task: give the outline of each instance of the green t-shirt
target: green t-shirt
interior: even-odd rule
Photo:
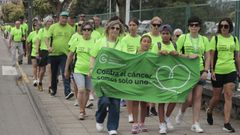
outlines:
[[[53,52],[49,54],[52,56],[54,56],[67,55],[68,53],[69,46],[68,43],[71,37],[74,33],[74,31],[72,27],[68,24],[67,24],[64,26],[63,26],[58,23],[54,23],[56,24],[51,25],[47,33],[46,37],[50,39],[51,35],[53,38],[52,46],[53,50]]]
[[[204,53],[208,51],[210,51],[211,47],[210,49],[209,41],[206,36],[198,35],[198,38],[191,38],[190,34],[189,33],[187,34],[182,34],[179,38],[176,43],[177,44],[177,48],[178,52],[186,54],[197,54],[199,56],[200,60],[200,71],[204,69],[203,61]],[[184,53],[183,51],[184,48]]]
[[[90,55],[94,57],[96,57],[101,48],[104,47],[114,48],[115,49],[120,50],[121,46],[120,48],[121,44],[119,40],[115,41],[117,42],[113,42],[107,41],[107,38],[106,37],[102,37],[104,38],[99,39],[95,44],[93,48],[90,52]]]
[[[82,36],[81,34],[80,36],[80,34],[76,32],[77,33],[74,33],[68,43],[69,47],[70,47],[75,44],[76,44],[81,40]]]
[[[162,40],[161,35],[157,36],[152,35],[150,32],[147,33],[143,35],[149,35],[151,37],[152,43],[150,49],[154,48],[152,47],[155,46],[157,45],[157,42],[161,42]]]
[[[32,44],[31,56],[34,56],[35,58],[36,54],[36,50],[37,52],[36,47],[36,42],[39,37],[38,38],[38,33],[36,31],[32,31],[28,36],[27,38],[27,42],[31,42],[32,43],[31,46]]]
[[[90,61],[90,50],[93,49],[95,43],[94,39],[84,40],[86,39],[81,38],[80,39],[77,43],[78,44],[75,44],[71,45],[69,49],[71,52],[75,52],[76,56],[76,62],[74,68],[74,73],[79,73],[87,75],[89,73]]]
[[[217,46],[218,55],[216,56],[218,57],[217,60],[215,67],[215,73],[220,74],[226,74],[230,73],[234,71],[236,71],[234,56],[234,51],[239,51],[239,43],[237,37],[235,37],[236,39],[236,44],[235,44],[233,36],[227,37],[223,37],[222,35],[218,34],[217,37],[218,37]],[[214,38],[213,36],[210,42],[210,45],[211,49],[216,51],[215,48],[216,43],[215,39],[215,35]]]
[[[137,35],[138,36],[134,37],[129,34],[125,36],[121,41],[121,48],[120,50],[124,52],[132,54],[136,54],[137,51],[140,46],[140,42],[141,36]]]
[[[94,30],[93,30],[91,34],[91,38],[95,40],[96,41],[100,39],[101,37],[101,35],[98,31]]]
[[[13,37],[13,41],[17,42],[21,41],[24,34],[24,33],[20,28],[18,29],[15,27],[11,29],[11,34]]]
[[[38,33],[38,38],[40,41],[40,50],[48,50],[48,49],[45,43],[45,38],[48,30],[45,28],[41,28]]]
[[[28,31],[28,25],[25,23],[24,23],[20,25],[20,27],[24,32],[25,33],[29,32]]]
[[[161,50],[164,50],[168,52],[175,51],[176,50],[172,42],[169,42],[171,43],[167,45],[166,43],[165,45],[162,41],[158,43],[162,44],[161,45]],[[157,44],[153,46],[151,52],[158,54],[159,50],[160,52],[158,45]]]

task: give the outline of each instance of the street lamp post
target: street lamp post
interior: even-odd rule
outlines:
[[[28,31],[29,29],[28,33],[30,33],[32,30],[32,7],[33,5],[32,0],[28,0]],[[28,64],[31,64],[31,54],[28,54],[27,58],[28,56]]]

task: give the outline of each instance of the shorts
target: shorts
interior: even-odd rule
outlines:
[[[211,79],[212,83],[212,86],[215,88],[222,88],[224,84],[229,83],[235,83],[237,78],[237,72],[236,71],[226,74],[215,74],[216,78],[216,81],[215,81]]]
[[[37,58],[37,62],[38,66],[46,66],[48,63],[48,51],[46,50],[40,50],[39,54],[39,58]]]
[[[75,73],[73,74],[75,82],[78,88],[78,90],[82,91],[86,89],[88,90],[92,90],[92,87],[91,78],[90,78],[86,75],[84,75],[80,73]]]

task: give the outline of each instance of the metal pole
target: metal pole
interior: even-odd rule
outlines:
[[[109,4],[109,18],[111,18],[111,12],[112,8],[111,10],[112,6],[111,8],[112,3],[111,5],[111,0],[108,1],[110,1]]]
[[[236,7],[235,20],[235,36],[237,36],[239,40],[239,38],[240,34],[239,36],[240,30],[240,22],[239,18],[240,12],[240,1],[236,1]]]
[[[129,21],[130,17],[130,4],[131,0],[126,0],[126,10],[125,19],[125,23],[126,25]]]
[[[28,12],[28,31],[29,29],[28,33],[30,33],[32,30],[32,4],[33,6],[32,0],[28,0],[28,7],[29,5]],[[28,64],[31,64],[31,54],[28,54],[27,58],[28,56]],[[27,45],[26,47],[28,47]]]
[[[142,14],[141,16],[142,4],[142,0],[140,0],[139,9],[139,19],[141,22],[141,18]]]

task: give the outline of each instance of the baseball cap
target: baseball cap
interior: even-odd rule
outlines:
[[[60,16],[69,16],[69,12],[65,11],[62,11],[60,14]]]
[[[165,24],[160,27],[160,32],[167,30],[168,31],[171,33],[172,33],[172,28],[169,24]]]

